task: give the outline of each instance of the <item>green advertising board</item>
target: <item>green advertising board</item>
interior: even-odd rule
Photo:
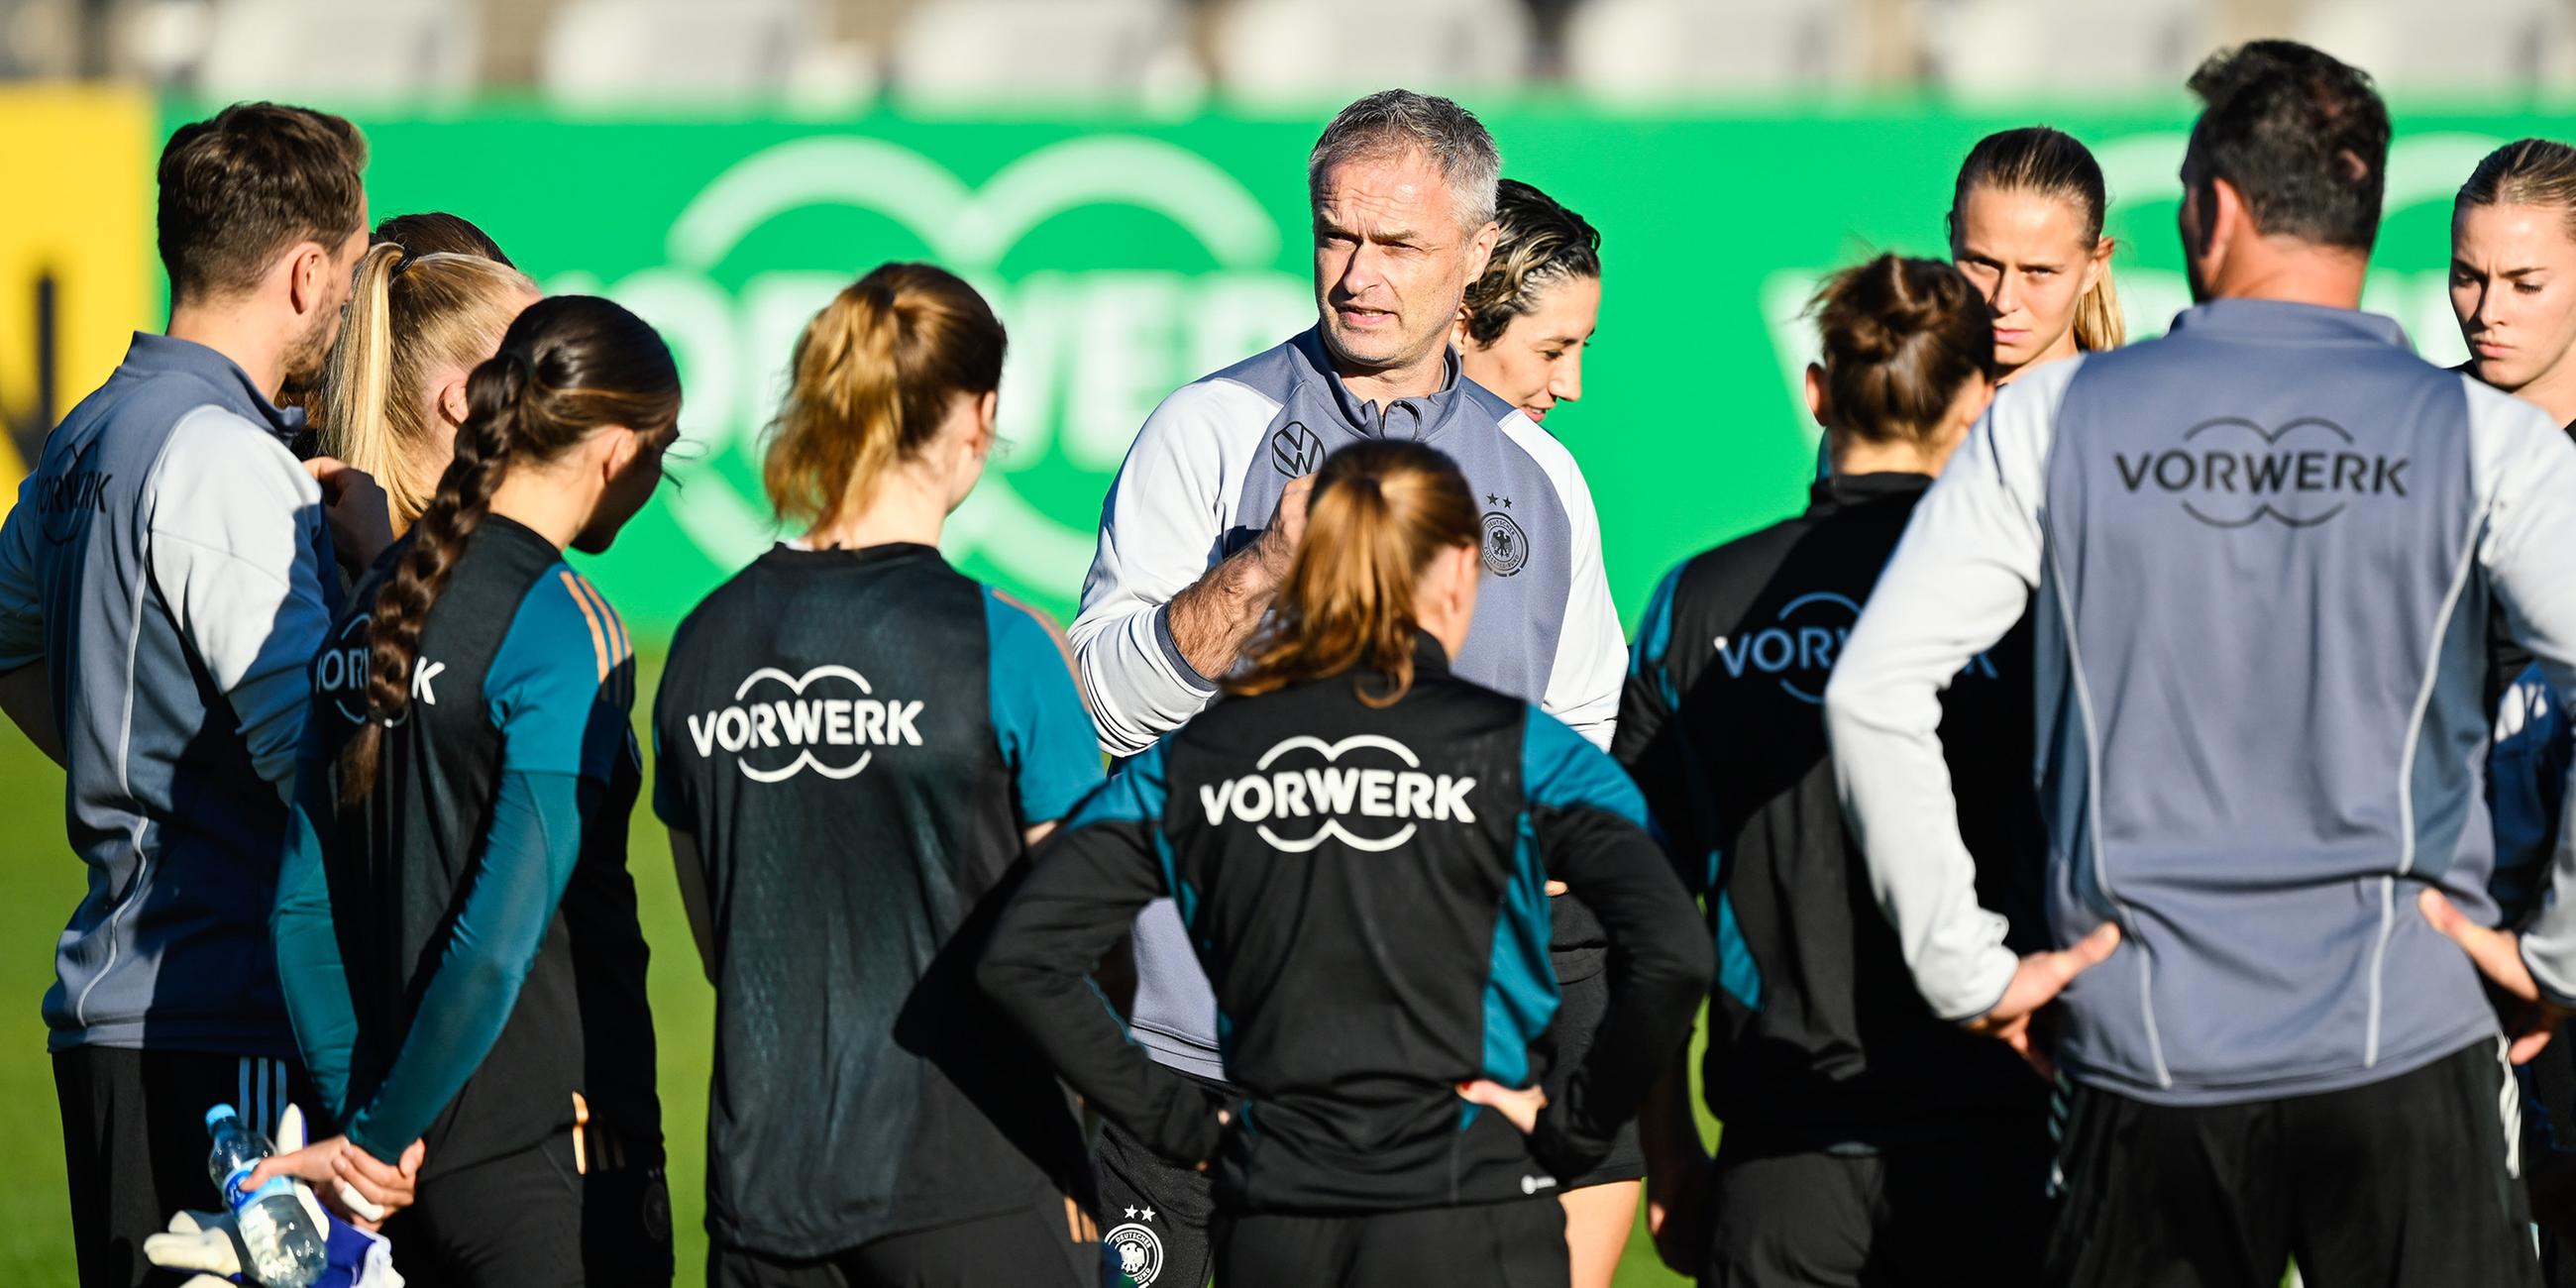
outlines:
[[[798,329],[842,284],[884,259],[932,258],[986,289],[1012,333],[1002,398],[1004,447],[946,543],[962,568],[1068,614],[1090,557],[1100,500],[1142,418],[1172,388],[1281,340],[1313,320],[1302,162],[1321,120],[1209,117],[1177,122],[946,120],[591,120],[499,107],[434,118],[367,117],[375,211],[453,210],[482,223],[549,292],[606,292],[658,325],[681,355],[689,446],[665,495],[595,567],[597,578],[647,635],[666,632],[706,591],[775,539],[757,481],[758,448]],[[1661,119],[1530,104],[1490,114],[1510,174],[1537,184],[1590,218],[1604,233],[1605,305],[1581,400],[1548,420],[1584,466],[1599,503],[1613,588],[1631,619],[1662,569],[1692,551],[1795,511],[1811,473],[1815,436],[1795,389],[1811,346],[1800,309],[1821,274],[1884,248],[1938,255],[1955,164],[1981,134],[2032,120],[1895,107],[1800,118]],[[2480,155],[2505,138],[2576,130],[2576,120],[2400,116],[2385,230],[2367,305],[2400,318],[2429,357],[2458,359],[2444,284],[2449,197]],[[2187,107],[2050,118],[2094,146],[2111,181],[2119,288],[2135,337],[2158,333],[2187,299],[2173,225]]]

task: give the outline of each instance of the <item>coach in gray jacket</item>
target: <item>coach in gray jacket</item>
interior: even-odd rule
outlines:
[[[158,236],[173,295],[168,334],[137,334],[122,366],[55,429],[0,532],[0,706],[67,767],[70,845],[88,867],[88,890],[58,942],[58,981],[44,1000],[65,1137],[81,1282],[90,1288],[143,1282],[142,1240],[180,1207],[207,1208],[205,1112],[228,1101],[269,1132],[289,1096],[294,1051],[267,929],[306,694],[305,670],[326,632],[337,589],[320,487],[287,446],[300,421],[272,404],[281,382],[314,378],[334,341],[366,232],[362,138],[347,120],[300,109],[250,103],[178,130],[160,160]]]
[[[1921,993],[1935,1012],[2031,1048],[2030,1015],[2064,988],[2054,1062],[2071,1080],[2051,1283],[2276,1286],[2291,1255],[2312,1283],[2525,1285],[2538,1282],[2515,1159],[2514,1090],[2480,970],[2528,1000],[2576,994],[2576,874],[2562,858],[2555,905],[2520,939],[2486,930],[2492,843],[2479,777],[2488,733],[2481,700],[2490,599],[2563,690],[2576,681],[2576,446],[2539,410],[2416,357],[2393,322],[2356,311],[2381,207],[2389,118],[2365,75],[2305,46],[2267,40],[2212,58],[2190,81],[2204,105],[2185,156],[2180,224],[2197,300],[2163,339],[2060,363],[2006,389],[1918,511],[1844,651],[1826,698],[1845,805]],[[1979,908],[1936,735],[1938,690],[2026,611],[2037,614],[2038,779],[2051,837],[2050,918],[2060,950],[2018,961],[2002,945],[2003,919]]]

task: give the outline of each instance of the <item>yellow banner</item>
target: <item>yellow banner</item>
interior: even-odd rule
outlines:
[[[152,325],[152,174],[158,139],[154,104],[144,92],[109,88],[0,86],[0,169],[15,196],[0,203],[0,424],[33,430],[19,441],[36,442],[50,426],[33,424],[47,410],[56,418],[103,381],[123,356],[133,330]],[[39,283],[50,276],[53,286],[53,407],[39,409]],[[9,434],[0,439],[0,515],[12,504],[26,466]]]

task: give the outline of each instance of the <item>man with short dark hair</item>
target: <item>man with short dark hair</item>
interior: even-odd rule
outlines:
[[[137,334],[124,364],[55,429],[0,532],[0,707],[67,768],[70,843],[88,867],[88,892],[59,941],[57,982],[44,1001],[62,1116],[81,1281],[87,1288],[147,1282],[140,1244],[178,1208],[214,1206],[205,1171],[207,1108],[227,1101],[267,1132],[301,1083],[267,929],[305,705],[305,667],[318,650],[337,599],[321,486],[286,446],[300,421],[272,404],[283,382],[317,375],[333,343],[366,235],[365,142],[347,120],[297,108],[247,103],[176,131],[160,161],[159,245],[172,290],[167,334]]]
[[[1456,459],[1483,509],[1484,581],[1472,630],[1454,665],[1458,675],[1540,707],[1606,747],[1625,675],[1625,639],[1608,590],[1592,498],[1571,453],[1515,407],[1463,377],[1450,338],[1467,288],[1481,275],[1499,235],[1495,215],[1501,156],[1475,115],[1448,99],[1390,89],[1349,104],[1325,129],[1307,158],[1319,324],[1286,342],[1173,392],[1143,425],[1104,506],[1098,549],[1069,638],[1104,749],[1133,756],[1202,710],[1264,617],[1300,534],[1311,476],[1331,450],[1372,439],[1419,440]],[[1123,1263],[1151,1266],[1155,1284],[1196,1286],[1207,1276],[1210,1193],[1205,1177],[1163,1161],[1112,1125],[1097,1155],[1110,1245]],[[1138,919],[1132,1033],[1160,1063],[1204,1079],[1222,1080],[1217,1005],[1172,903],[1163,900]],[[1590,912],[1559,904],[1554,917],[1562,983],[1603,969],[1605,933]]]
[[[1918,987],[1937,1013],[2032,1051],[2031,1015],[2063,992],[2053,1063],[2066,1080],[2057,1226],[2046,1255],[2050,1283],[2101,1286],[2183,1283],[2272,1288],[2292,1256],[2312,1283],[2533,1285],[2537,1276],[2518,1167],[2512,1058],[2528,1058],[2576,995],[2576,859],[2561,857],[2553,902],[2521,938],[2487,929],[2492,840],[2479,780],[2489,731],[2483,699],[2490,603],[2564,692],[2576,677],[2576,590],[2562,564],[2576,537],[2576,447],[2536,408],[2415,357],[2395,323],[2357,311],[2380,208],[2391,126],[2368,76],[2308,47],[2268,40],[2211,58],[2190,81],[2204,104],[2183,164],[2182,235],[2196,300],[2163,339],[2065,361],[2008,386],[1921,505],[1840,657],[1825,699],[1845,805]],[[1938,738],[1939,690],[2023,615],[2035,613],[2039,782],[2050,835],[2049,923],[2059,950],[2017,958],[2002,945],[2004,919],[1979,907]],[[2480,974],[2527,1004],[2507,1048]]]

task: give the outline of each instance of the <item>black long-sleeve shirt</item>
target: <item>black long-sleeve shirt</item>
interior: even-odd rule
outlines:
[[[1805,514],[1695,556],[1672,571],[1651,600],[1641,626],[1613,752],[1636,777],[1689,885],[1704,895],[1719,964],[1704,1071],[1709,1103],[1738,1141],[1789,1149],[1878,1144],[1931,1132],[1981,1129],[1997,1113],[2039,1113],[2044,1089],[2001,1043],[1971,1035],[1933,1015],[1919,996],[1842,817],[1820,702],[1838,650],[1931,479],[1921,474],[1887,473],[1820,479]],[[2033,783],[2029,632],[2022,629],[1973,662],[1944,695],[1941,730],[1985,907],[2009,910],[2017,949],[2044,948],[2038,890],[2043,844]]]
[[[1094,1106],[1170,1158],[1187,1164],[1214,1158],[1220,1202],[1247,1211],[1377,1211],[1496,1201],[1544,1192],[1599,1157],[1686,1033],[1712,960],[1687,896],[1645,830],[1640,797],[1609,758],[1549,715],[1450,675],[1439,648],[1425,640],[1407,694],[1382,709],[1360,700],[1384,681],[1351,673],[1221,702],[1127,766],[1078,810],[1003,912],[979,977]],[[1153,1064],[1090,990],[1085,975],[1150,899],[1173,896],[1214,987],[1227,1074],[1244,1092],[1231,1132],[1219,1129],[1217,1093]],[[1546,879],[1565,880],[1609,929],[1613,1003],[1594,1046],[1530,1137],[1457,1096],[1457,1085],[1478,1078],[1525,1087],[1549,1071],[1532,1067],[1531,1045],[1556,1011]]]

